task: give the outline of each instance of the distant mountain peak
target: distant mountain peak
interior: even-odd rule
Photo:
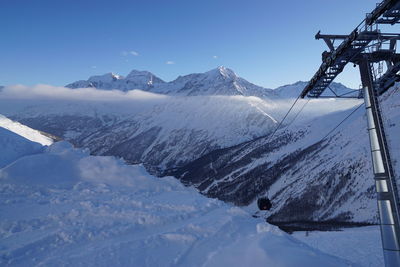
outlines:
[[[127,79],[131,78],[140,77],[155,77],[157,76],[152,73],[148,71],[134,70],[132,70],[126,77]]]
[[[123,79],[123,76],[118,75],[111,72],[101,75],[96,75],[89,77],[88,81],[91,82],[95,82],[99,81],[106,82],[117,81],[115,80]]]
[[[238,77],[234,71],[230,69],[223,66],[220,66],[207,72],[205,74],[213,76],[221,76],[227,78],[238,78]]]
[[[66,87],[73,88],[80,88],[93,87],[99,89],[109,90],[116,89],[126,91],[135,89],[148,90],[156,85],[165,83],[164,81],[155,75],[150,72],[146,71],[133,70],[125,77],[111,72],[102,75],[98,75],[92,76],[87,80],[82,80],[66,85]]]
[[[152,73],[148,71],[132,70],[126,77],[126,83],[136,83],[146,85],[149,87],[152,87],[157,84],[163,84],[166,82],[161,79]],[[142,88],[138,88],[138,89],[142,89]],[[147,89],[145,88],[143,88],[143,89]]]

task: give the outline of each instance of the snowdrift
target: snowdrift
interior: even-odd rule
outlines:
[[[185,187],[171,177],[159,179],[149,175],[141,165],[129,166],[114,157],[100,157],[90,156],[82,150],[74,149],[68,142],[59,142],[42,149],[42,152],[21,157],[0,170],[0,265],[25,266],[54,265],[83,266],[289,266],[349,266],[351,263],[323,253],[304,244],[259,219],[255,219],[242,209],[228,205],[220,201],[202,196],[194,189]],[[4,130],[0,132],[0,141],[11,133]],[[26,147],[33,143],[26,141]],[[5,144],[0,143],[2,151]]]

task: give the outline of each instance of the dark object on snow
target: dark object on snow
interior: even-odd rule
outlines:
[[[270,201],[267,197],[262,197],[257,200],[258,208],[261,210],[271,210],[269,209],[273,206],[272,205]]]

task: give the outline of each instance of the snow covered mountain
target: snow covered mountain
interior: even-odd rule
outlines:
[[[86,80],[82,80],[74,82],[70,84],[66,85],[66,87],[71,88],[93,88],[109,90],[116,89],[120,90],[125,91],[136,89],[149,90],[155,86],[166,83],[165,82],[153,74],[147,71],[141,71],[133,70],[125,77],[111,73],[103,74],[105,75],[93,76]]]
[[[179,77],[175,80],[153,89],[154,92],[167,94],[191,96],[202,95],[232,95],[255,96],[272,96],[274,91],[253,84],[238,76],[230,69],[222,66],[204,73],[189,74],[189,75]]]
[[[326,115],[307,122],[294,123],[287,128],[282,129],[271,139],[267,136],[235,146],[214,151],[181,168],[170,170],[167,174],[177,176],[184,184],[196,186],[203,194],[240,205],[250,205],[257,196],[267,194],[273,201],[273,210],[268,220],[275,223],[302,221],[370,222],[368,223],[378,223],[375,193],[368,138],[366,131],[365,109],[361,108],[334,132],[326,138],[321,139],[340,122],[351,110],[342,111]],[[400,112],[399,108],[400,96],[398,92],[387,98],[396,89],[392,88],[383,99],[383,110],[392,156],[397,174],[399,174],[400,143],[397,137],[400,131]]]
[[[307,84],[307,82],[297,82],[293,84],[282,86],[272,90],[255,85],[240,77],[232,70],[225,67],[221,66],[204,73],[195,73],[179,77],[171,82],[165,82],[150,72],[134,70],[126,77],[110,73],[98,76],[93,76],[86,80],[78,81],[65,86],[69,88],[94,88],[108,90],[115,89],[125,91],[136,89],[162,94],[186,96],[213,95],[233,95],[254,96],[271,99],[296,98],[301,92]],[[322,95],[327,96],[340,95],[344,94],[357,95],[357,91],[350,89],[339,83],[334,82],[329,86],[333,91],[328,90]]]
[[[129,166],[114,157],[96,157],[74,148],[68,142],[58,142],[33,154],[28,153],[19,157],[5,167],[0,167],[0,189],[1,193],[0,210],[0,265],[5,266],[172,266],[330,266],[357,266],[351,262],[326,254],[295,239],[260,219],[256,219],[243,210],[214,199],[206,198],[191,188],[187,188],[171,177],[159,179],[148,174],[141,165]],[[6,139],[13,144],[21,144],[22,137],[0,126],[0,141]],[[33,144],[41,146],[25,139],[25,150],[29,150]],[[0,142],[2,154],[8,152],[6,143]]]
[[[100,76],[95,76],[91,77],[86,81],[78,81],[65,86],[69,88],[81,88],[94,87],[98,89],[116,89],[124,91],[138,89],[163,94],[187,96],[210,95],[233,95],[256,96],[274,96],[273,90],[264,88],[253,84],[238,76],[230,69],[222,66],[204,73],[198,73],[180,76],[173,81],[166,83],[151,73],[146,71],[138,71],[134,70],[125,78],[121,76],[110,73]]]

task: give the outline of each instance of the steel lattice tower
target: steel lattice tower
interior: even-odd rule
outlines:
[[[372,161],[376,189],[382,241],[385,263],[389,267],[400,266],[400,233],[399,196],[382,119],[378,97],[400,80],[400,56],[397,52],[397,42],[400,38],[400,33],[382,33],[381,28],[399,24],[400,18],[400,0],[384,0],[348,35],[323,35],[318,32],[314,38],[319,39],[324,39],[330,51],[324,51],[322,55],[322,64],[318,70],[301,93],[301,97],[319,98],[332,82],[343,70],[345,66],[349,63],[359,66],[362,84],[362,89],[345,94],[335,96],[340,98],[349,97],[364,98],[366,109]],[[379,64],[378,69],[375,69],[374,65]],[[339,45],[335,46],[336,41],[340,41]],[[386,64],[386,71],[381,67]]]

